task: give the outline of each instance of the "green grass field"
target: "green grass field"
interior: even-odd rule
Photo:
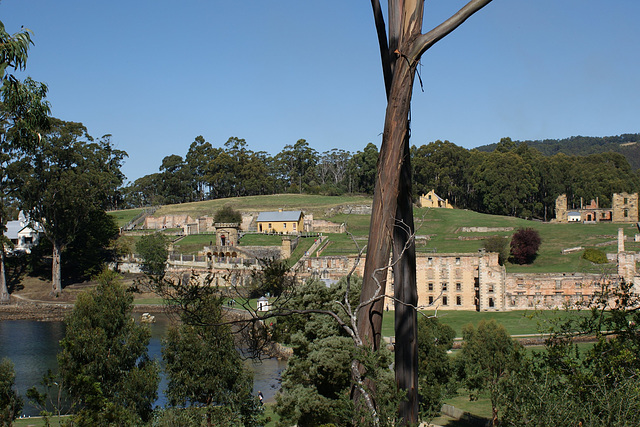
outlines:
[[[229,206],[236,210],[249,212],[272,211],[280,209],[289,210],[302,210],[323,216],[327,210],[345,204],[370,205],[372,198],[367,196],[328,196],[297,194],[276,194],[278,195],[255,196],[221,199],[206,201],[163,206],[153,214],[157,217],[176,214],[188,214],[193,217],[212,216],[223,206]]]
[[[640,252],[640,243],[633,242],[632,237],[638,232],[634,224],[614,224],[610,223],[590,224],[554,224],[509,217],[484,214],[466,210],[450,209],[433,209],[415,208],[416,238],[416,248],[418,252],[455,253],[475,252],[483,246],[483,239],[492,235],[511,236],[518,227],[530,227],[539,231],[542,241],[538,256],[533,264],[521,266],[506,263],[507,272],[567,272],[608,273],[613,271],[613,264],[595,265],[582,259],[582,251],[564,255],[561,250],[576,247],[597,247],[606,252],[616,252],[617,229],[622,227],[628,239],[625,249]],[[371,198],[360,196],[324,196],[289,194],[245,197],[163,206],[154,215],[187,214],[196,217],[213,214],[223,206],[228,205],[237,210],[255,212],[281,208],[292,210],[302,209],[314,214],[314,218],[325,219],[338,223],[345,223],[352,236],[344,234],[328,234],[329,242],[322,255],[343,255],[354,254],[367,244],[370,215],[336,214],[335,207],[342,205],[366,205],[371,203]],[[274,243],[278,236],[267,236],[245,235],[241,241],[241,245],[279,245],[281,241]],[[184,241],[176,248],[185,253],[195,253],[199,244],[208,244],[211,238],[205,237],[200,240]],[[513,230],[487,233],[475,232],[462,232],[461,227],[512,227]],[[140,209],[111,212],[119,223],[125,224],[138,213]]]
[[[117,222],[118,227],[122,227],[129,223],[133,219],[143,211],[143,208],[135,208],[137,209],[132,209],[113,211],[107,212],[116,219],[116,224]]]

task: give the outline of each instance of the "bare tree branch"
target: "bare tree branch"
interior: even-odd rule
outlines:
[[[472,0],[468,3],[456,13],[448,19],[430,31],[425,34],[420,35],[415,41],[408,52],[403,52],[413,63],[417,62],[425,51],[427,50],[440,40],[453,31],[470,17],[492,1],[493,0]]]

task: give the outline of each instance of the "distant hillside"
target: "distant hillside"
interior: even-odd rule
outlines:
[[[535,148],[545,155],[551,156],[559,153],[563,153],[569,155],[586,155],[607,152],[616,152],[625,156],[633,169],[636,170],[640,169],[640,134],[624,134],[617,136],[595,137],[578,136],[557,140],[551,139],[531,141],[532,140],[520,141],[514,141],[518,144],[524,142],[530,147]],[[497,144],[484,145],[476,149],[489,152],[496,148]]]

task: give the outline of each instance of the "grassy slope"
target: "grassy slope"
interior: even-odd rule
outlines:
[[[493,234],[511,236],[513,231],[490,233],[461,233],[460,227],[533,227],[541,233],[542,243],[538,257],[532,265],[522,266],[506,264],[508,272],[590,272],[599,273],[611,271],[611,266],[595,266],[581,259],[581,252],[565,255],[561,254],[562,249],[580,246],[586,247],[614,241],[619,227],[623,227],[627,236],[633,236],[637,231],[634,224],[552,224],[501,216],[482,214],[465,210],[429,209],[415,208],[417,252],[476,252],[483,244],[482,240],[460,240],[459,237],[474,237],[483,238]],[[329,234],[330,242],[322,255],[340,255],[357,253],[357,247],[365,246],[369,227],[369,215],[335,214],[332,209],[341,205],[370,205],[372,199],[361,196],[324,196],[285,194],[281,195],[245,197],[163,206],[154,215],[188,214],[194,217],[212,215],[221,207],[227,205],[244,212],[256,212],[281,208],[293,210],[298,209],[313,213],[315,219],[326,219],[338,223],[345,223],[353,237],[347,235]],[[185,253],[194,252],[195,246],[202,242],[181,241]],[[137,213],[132,210],[114,212],[119,222]],[[258,237],[244,236],[242,245],[263,244]],[[640,250],[640,243],[626,242],[626,249],[635,251]],[[600,248],[608,252],[616,252],[616,243]],[[210,237],[204,237],[202,241],[211,241]]]

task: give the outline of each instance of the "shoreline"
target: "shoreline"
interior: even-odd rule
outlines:
[[[51,321],[63,321],[68,314],[73,310],[74,303],[62,303],[32,300],[21,298],[12,297],[10,303],[6,304],[0,304],[0,321],[11,320]],[[137,313],[142,313],[146,312],[155,313],[161,312],[165,309],[163,305],[156,305],[144,304],[134,305],[132,312]]]

